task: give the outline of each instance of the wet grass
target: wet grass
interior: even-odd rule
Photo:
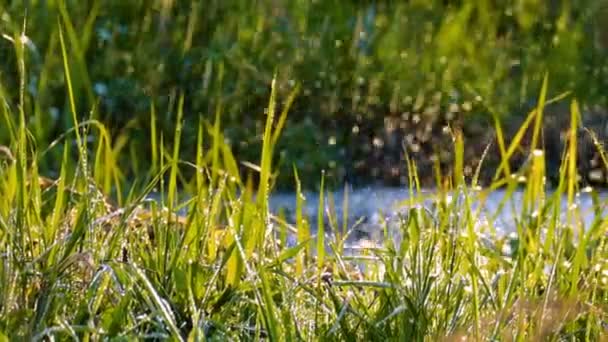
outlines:
[[[48,145],[32,128],[31,120],[42,118],[28,110],[26,42],[21,36],[9,37],[14,45],[20,83],[15,107],[4,87],[0,87],[2,121],[9,143],[0,149],[0,337],[4,339],[39,340],[160,339],[191,340],[455,340],[466,336],[474,340],[600,340],[607,332],[608,277],[606,221],[600,214],[590,226],[583,226],[577,201],[579,190],[577,175],[577,133],[581,122],[578,102],[570,104],[571,125],[555,192],[546,192],[546,168],[540,137],[548,84],[545,77],[537,105],[510,143],[499,134],[497,140],[503,161],[490,187],[477,192],[475,181],[465,182],[465,142],[460,131],[452,131],[454,162],[449,173],[436,166],[436,191],[431,207],[421,207],[419,179],[415,162],[406,155],[410,197],[395,238],[388,226],[382,244],[363,246],[355,256],[344,252],[344,239],[351,227],[338,227],[324,220],[330,201],[321,190],[316,224],[303,215],[305,200],[297,168],[293,168],[297,218],[293,224],[269,211],[268,199],[276,183],[277,146],[298,88],[282,97],[274,79],[266,108],[259,159],[245,164],[257,174],[256,181],[243,179],[237,161],[225,139],[224,102],[216,103],[212,120],[191,121],[185,118],[186,94],[177,94],[168,111],[176,121],[175,131],[165,135],[155,105],[149,107],[149,156],[127,148],[128,132],[113,134],[97,118],[95,108],[82,108],[73,79],[90,92],[78,42],[66,14],[55,32],[66,88],[67,130]],[[524,187],[522,210],[515,214],[517,233],[507,237],[494,236],[496,228],[481,221],[472,201],[499,187],[508,189],[505,204],[516,189]],[[520,169],[512,170],[509,161],[527,131],[533,137],[527,163]],[[47,178],[39,165],[51,156],[57,160],[57,174]],[[119,160],[130,159],[140,177],[128,180]],[[565,221],[560,218],[563,201],[569,209]],[[142,159],[150,159],[150,167],[136,166]],[[607,160],[599,141],[595,141],[603,161]],[[599,213],[604,204],[598,198],[594,209]],[[319,175],[322,190],[325,185],[325,175]],[[194,137],[194,146],[183,146]],[[183,152],[196,150],[194,157]]]
[[[575,100],[571,106],[571,128],[555,192],[546,193],[543,151],[534,143],[524,169],[511,170],[507,161],[520,141],[497,139],[505,161],[489,191],[500,186],[511,192],[523,185],[525,194],[521,212],[516,214],[517,234],[488,240],[481,232],[494,230],[478,220],[479,212],[471,207],[474,184],[464,183],[464,143],[461,133],[453,131],[454,166],[448,175],[437,169],[437,191],[432,208],[425,208],[415,199],[419,189],[415,162],[408,158],[410,202],[399,224],[399,240],[388,234],[382,244],[361,248],[359,255],[346,255],[338,228],[324,225],[324,192],[320,192],[317,234],[313,233],[302,211],[304,200],[296,171],[297,221],[291,226],[268,211],[268,198],[273,190],[275,150],[289,107],[278,111],[275,81],[272,85],[259,163],[249,165],[259,173],[258,183],[241,179],[234,156],[222,137],[222,108],[218,105],[214,122],[198,122],[196,157],[189,159],[180,153],[183,122],[183,93],[175,105],[177,128],[171,142],[159,131],[155,110],[150,112],[151,169],[136,182],[126,182],[118,165],[121,137],[112,137],[94,117],[80,122],[70,81],[73,65],[61,30],[59,36],[73,127],[49,148],[63,148],[60,172],[56,180],[39,176],[38,164],[43,155],[27,126],[22,80],[20,106],[11,109],[3,98],[2,115],[11,137],[10,146],[2,149],[4,157],[0,171],[0,334],[3,339],[43,340],[58,339],[99,340],[104,338],[198,340],[455,340],[465,336],[475,340],[597,340],[606,335],[608,294],[608,251],[605,219],[601,215],[587,228],[579,218],[576,152],[579,109]],[[538,142],[547,89],[546,78],[536,107],[520,131],[531,130],[534,142]],[[26,67],[21,40],[14,41],[23,81]],[[560,220],[561,201],[567,201],[567,220]],[[160,200],[146,200],[153,191],[161,194]],[[195,169],[193,177],[185,177],[184,169]]]

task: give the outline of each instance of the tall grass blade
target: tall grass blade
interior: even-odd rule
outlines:
[[[131,268],[134,275],[145,291],[150,297],[155,307],[160,313],[163,320],[167,325],[172,335],[172,337],[180,342],[184,340],[177,326],[177,322],[171,309],[163,298],[159,294],[152,283],[145,274],[144,271],[139,268],[135,265],[132,265]]]
[[[177,111],[175,135],[174,134],[173,150],[172,159],[169,179],[168,198],[168,203],[170,215],[176,203],[176,196],[178,195],[177,182],[178,165],[182,130],[183,122],[182,124],[183,116],[184,98],[184,94],[181,94],[179,98]]]
[[[299,244],[310,240],[310,233],[308,224],[304,216],[303,212],[305,204],[305,198],[302,192],[301,185],[297,170],[294,164],[293,169],[296,186],[296,210],[295,214],[297,234],[297,241]],[[304,250],[304,253],[299,254],[296,260],[296,276],[301,277],[306,266],[306,261],[311,255],[311,247],[310,243],[306,243]]]
[[[322,271],[325,260],[325,239],[324,216],[325,209],[324,200],[324,188],[325,174],[326,173],[322,172],[320,187],[319,192],[319,200],[317,212],[317,245],[316,249],[317,255],[317,265],[319,276]]]
[[[260,163],[261,169],[257,197],[258,206],[261,213],[264,224],[255,235],[257,238],[256,246],[259,248],[264,238],[265,229],[268,225],[268,199],[270,188],[270,178],[272,174],[272,165],[273,146],[272,141],[273,129],[272,131],[276,107],[276,77],[272,79],[271,92],[266,115],[266,122],[263,136],[261,161]]]
[[[531,149],[535,151],[538,145],[538,142],[542,133],[541,130],[541,124],[543,120],[543,113],[546,102],[547,91],[548,85],[548,75],[545,75],[543,79],[542,85],[540,93],[539,100],[537,105],[536,112],[534,128],[532,138]]]

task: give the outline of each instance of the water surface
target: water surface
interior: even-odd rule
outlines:
[[[333,224],[341,229],[343,226],[354,227],[353,239],[366,239],[379,240],[382,235],[382,228],[385,222],[395,222],[408,211],[408,204],[409,192],[404,188],[382,187],[366,187],[358,189],[349,189],[332,192],[328,192],[325,197],[324,211],[327,218],[327,213],[331,213],[338,221]],[[499,236],[503,236],[517,231],[518,224],[517,220],[521,220],[522,206],[524,202],[524,190],[516,190],[510,194],[505,190],[497,190],[490,192],[481,192],[471,190],[468,196],[475,214],[476,228],[479,232]],[[594,205],[592,192],[586,191],[577,194],[573,206],[568,208],[566,195],[559,197],[559,224],[567,221],[569,211],[575,219],[587,229],[594,223],[606,224],[603,221],[606,216],[606,205],[608,198],[608,192],[604,191],[597,193],[598,202]],[[275,214],[283,209],[288,220],[295,221],[296,201],[296,193],[276,193],[270,196],[270,208]],[[305,201],[304,213],[313,227],[316,220],[319,202],[319,194],[312,192],[304,192]],[[433,204],[432,198],[436,193],[432,190],[425,190],[418,194],[429,198],[423,205],[431,208]],[[548,200],[554,195],[554,191],[548,190],[544,198]],[[463,200],[462,196],[453,196],[452,200]],[[531,210],[532,215],[539,213]],[[343,217],[348,221],[344,224]],[[520,228],[526,225],[520,223]]]

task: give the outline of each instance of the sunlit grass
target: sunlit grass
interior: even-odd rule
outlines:
[[[538,141],[548,81],[545,77],[539,103],[509,146],[499,139],[503,162],[489,190],[471,189],[464,176],[464,140],[461,132],[453,131],[454,164],[451,172],[437,172],[437,193],[428,207],[420,204],[421,189],[415,162],[407,156],[410,198],[396,227],[385,227],[385,240],[352,256],[343,253],[342,233],[324,218],[332,200],[324,194],[325,178],[319,174],[321,185],[315,231],[304,213],[305,200],[295,167],[296,221],[293,228],[268,210],[274,179],[275,149],[296,91],[290,95],[279,112],[276,83],[272,81],[269,102],[264,114],[266,119],[259,162],[247,164],[259,173],[258,189],[250,180],[242,181],[234,156],[222,137],[222,105],[216,106],[214,121],[183,122],[185,94],[179,95],[174,107],[178,128],[171,141],[158,131],[156,110],[149,112],[153,168],[138,181],[126,181],[116,163],[124,135],[112,140],[103,125],[93,119],[78,122],[70,71],[81,63],[78,56],[73,61],[63,34],[58,31],[74,128],[49,147],[62,157],[58,177],[50,181],[40,178],[38,164],[47,151],[40,151],[28,128],[24,104],[12,109],[2,97],[2,110],[11,138],[0,168],[0,338],[29,340],[60,339],[98,340],[106,338],[196,340],[451,340],[465,336],[480,340],[597,340],[606,335],[608,292],[608,252],[605,220],[600,214],[589,228],[583,226],[575,197],[579,191],[576,171],[577,131],[581,121],[577,101],[572,101],[568,142],[559,174],[559,184],[553,193],[546,190],[546,167]],[[523,187],[523,206],[513,214],[517,234],[488,241],[480,232],[485,228],[472,204],[475,196],[499,187],[506,187],[508,201],[517,187]],[[518,171],[509,168],[509,159],[523,135],[530,128],[534,137],[528,163]],[[190,158],[181,154],[184,124],[197,126],[196,155]],[[25,86],[25,61],[21,39],[14,40],[21,67],[21,103]],[[567,219],[562,221],[560,212],[565,195]],[[160,192],[160,200],[148,200],[150,193]],[[183,170],[196,170],[190,179]]]
[[[517,237],[499,238],[488,244],[479,233],[478,212],[472,209],[472,193],[464,183],[462,157],[457,156],[450,184],[438,193],[431,208],[412,204],[398,225],[399,241],[387,236],[386,242],[362,252],[368,258],[346,257],[338,246],[327,254],[325,245],[339,246],[340,233],[310,239],[309,223],[302,213],[303,195],[298,191],[295,229],[282,232],[296,239],[296,245],[283,245],[268,211],[273,139],[271,118],[264,141],[266,157],[262,157],[260,171],[266,175],[256,195],[215,159],[215,173],[208,169],[206,154],[222,153],[222,146],[203,151],[204,124],[199,126],[199,155],[194,165],[180,161],[177,140],[172,153],[158,151],[158,172],[141,191],[128,197],[132,200],[118,208],[102,192],[103,185],[85,175],[110,171],[103,158],[93,158],[84,173],[84,153],[78,154],[78,169],[68,169],[69,149],[64,150],[64,165],[56,182],[50,185],[30,180],[37,175],[37,152],[22,123],[15,122],[14,158],[3,162],[1,192],[5,202],[1,215],[0,247],[4,260],[0,265],[2,306],[0,313],[1,334],[11,338],[40,339],[48,337],[94,339],[108,337],[195,339],[214,338],[261,339],[420,340],[453,339],[464,335],[479,339],[529,340],[539,338],[596,340],[605,334],[608,269],[605,224],[601,217],[586,231],[576,218],[575,133],[571,133],[558,188],[551,194],[545,192],[542,150],[531,151],[529,167],[515,172],[502,184],[520,184],[518,177],[526,177],[523,211],[516,213]],[[187,184],[180,185],[179,164],[198,168],[189,201],[181,203],[178,188],[187,189]],[[167,180],[166,198],[145,205],[144,196]],[[565,222],[558,220],[562,193],[572,210]],[[324,232],[324,208],[322,204],[317,220],[318,232]],[[463,156],[462,138],[455,132],[455,153]],[[571,120],[576,131],[578,108],[573,102]],[[186,210],[182,217],[170,214],[182,206]],[[415,163],[411,162],[412,185],[416,183]],[[105,137],[92,144],[111,144]],[[154,144],[164,150],[162,138]]]

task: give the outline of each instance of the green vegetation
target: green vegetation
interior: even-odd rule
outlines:
[[[523,52],[524,67],[511,78],[487,77],[510,63],[483,53],[510,54],[510,34],[548,34],[538,18],[519,11],[503,32],[506,38],[486,41],[463,29],[473,25],[497,25],[503,21],[477,15],[485,2],[464,2],[461,6],[415,1],[402,5],[378,5],[374,23],[386,38],[375,42],[389,45],[366,57],[359,38],[370,15],[366,6],[344,4],[344,11],[333,10],[334,2],[293,1],[283,6],[258,3],[250,14],[248,1],[191,2],[194,9],[176,2],[101,2],[31,1],[25,26],[23,5],[17,1],[2,5],[3,43],[12,46],[0,83],[1,116],[0,207],[0,338],[14,340],[72,339],[275,340],[448,340],[466,336],[479,340],[597,340],[606,335],[608,292],[608,251],[605,219],[600,214],[589,228],[582,224],[575,196],[580,192],[577,171],[582,113],[576,100],[570,103],[566,137],[554,192],[546,192],[548,165],[541,146],[544,111],[550,100],[547,77],[539,77],[548,66]],[[301,192],[317,169],[333,159],[332,150],[306,146],[309,130],[343,119],[338,112],[321,110],[335,101],[350,103],[353,117],[382,109],[380,91],[395,95],[399,113],[403,95],[424,98],[432,91],[482,92],[482,104],[499,118],[514,98],[498,101],[500,90],[519,85],[522,78],[532,83],[516,93],[527,99],[528,88],[541,89],[538,101],[511,139],[503,136],[499,119],[495,123],[499,159],[487,190],[476,190],[481,168],[467,176],[467,146],[464,133],[457,126],[447,133],[453,152],[448,167],[437,159],[434,165],[436,190],[431,208],[421,207],[419,163],[407,152],[405,164],[411,196],[399,228],[399,240],[388,236],[382,244],[365,248],[353,256],[345,252],[343,228],[325,224],[322,207],[318,214],[318,236],[302,212],[304,199]],[[471,202],[500,186],[510,194],[523,187],[522,212],[515,213],[517,232],[512,236],[495,236],[495,228],[479,220]],[[294,225],[268,211],[268,198],[279,181],[277,170],[293,179],[298,203]],[[560,39],[586,31],[587,11],[565,2],[543,18],[561,18],[560,13],[576,12],[581,21],[568,22]],[[596,83],[584,82],[568,69],[551,75],[560,90],[567,80],[576,94],[594,100]],[[413,23],[411,27],[430,31],[430,42],[375,22],[396,20],[388,15],[429,24]],[[334,75],[340,84],[321,97],[304,76],[317,77],[313,65],[303,61],[316,61],[330,81]],[[322,159],[301,181],[301,167],[285,160],[314,152]],[[294,49],[281,38],[294,34],[297,42],[306,33],[315,32],[317,51],[307,46]],[[411,64],[384,63],[381,75],[371,66],[394,52]],[[437,45],[444,62],[415,54],[427,44]],[[339,40],[351,52],[345,60],[330,55]],[[516,168],[510,163],[527,139],[523,167]],[[239,139],[258,149],[235,156]],[[420,64],[420,79],[399,73]],[[608,164],[600,142],[591,135],[604,167]],[[577,62],[589,51],[566,48]],[[433,16],[443,10],[455,16],[445,23]],[[330,26],[331,15],[356,25]],[[239,162],[244,162],[256,177],[244,177]],[[591,189],[593,195],[597,214],[605,205]],[[563,200],[570,209],[565,220],[559,219]],[[474,57],[480,64],[466,68],[459,64]],[[471,36],[470,46],[451,46]],[[324,190],[327,175],[315,174]],[[306,104],[315,104],[310,114],[302,111]],[[146,199],[153,192],[160,194],[159,201]],[[294,58],[269,56],[283,51]],[[402,41],[413,49],[390,44]],[[338,135],[335,147],[347,142]],[[225,17],[237,9],[242,16]],[[507,41],[500,49],[491,44]],[[365,82],[356,88],[360,76]]]
[[[480,228],[492,232],[494,227],[480,227],[464,177],[464,146],[461,133],[453,132],[455,161],[452,175],[437,174],[440,183],[432,211],[419,206],[416,166],[409,158],[411,202],[399,228],[402,239],[387,238],[382,245],[364,248],[359,255],[346,256],[342,236],[335,227],[327,227],[328,235],[315,237],[301,211],[302,200],[298,181],[298,220],[292,227],[267,211],[273,171],[273,155],[288,108],[278,114],[276,86],[273,82],[261,149],[258,187],[242,182],[232,154],[220,137],[220,114],[209,130],[202,122],[198,129],[195,162],[182,159],[181,149],[184,94],[177,97],[177,127],[171,149],[158,131],[155,111],[150,117],[153,168],[146,183],[131,184],[126,198],[118,197],[118,205],[112,204],[105,194],[129,186],[120,176],[116,143],[97,120],[80,121],[73,115],[75,126],[63,140],[75,138],[77,145],[63,144],[60,176],[54,183],[39,177],[38,163],[43,155],[27,128],[25,106],[19,105],[16,113],[3,105],[3,116],[11,136],[12,151],[7,147],[0,177],[0,256],[0,333],[3,338],[33,340],[56,339],[145,338],[183,340],[387,340],[434,340],[470,336],[475,339],[534,340],[542,338],[596,340],[605,334],[608,293],[608,251],[605,219],[599,215],[591,227],[584,227],[578,219],[581,209],[575,206],[576,180],[578,105],[572,102],[569,141],[556,192],[546,194],[543,151],[534,148],[538,141],[547,86],[545,81],[537,110],[532,111],[517,137],[529,130],[533,142],[528,167],[516,172],[503,162],[493,186],[505,186],[511,194],[524,176],[527,180],[522,211],[517,214],[517,235],[485,241],[478,232]],[[70,107],[76,113],[69,59],[62,30],[60,36]],[[498,138],[506,162],[520,142],[516,137],[510,145]],[[558,220],[564,193],[569,209],[567,221]],[[159,202],[143,200],[154,188],[164,195]],[[189,192],[191,199],[180,202],[177,189]],[[186,167],[196,170],[191,180],[181,170]],[[319,210],[319,231],[323,231],[323,210]],[[17,55],[23,57],[23,46],[16,40]],[[296,237],[296,245],[286,245],[287,236]],[[186,210],[185,217],[172,214],[179,208]],[[203,147],[206,139],[212,140],[210,150]],[[449,200],[456,193],[463,201]]]
[[[449,138],[441,134],[444,125],[463,126],[468,148],[480,155],[487,142],[487,127],[493,124],[488,112],[507,119],[521,118],[533,107],[543,74],[549,73],[552,95],[570,90],[582,104],[606,106],[607,54],[606,19],[608,8],[603,0],[565,0],[459,1],[427,0],[374,2],[364,1],[290,1],[204,0],[180,2],[172,0],[132,1],[20,0],[0,4],[1,32],[9,38],[24,32],[27,49],[25,109],[28,114],[27,124],[41,149],[73,126],[65,88],[59,33],[61,23],[71,63],[74,98],[79,120],[100,119],[119,143],[121,173],[138,177],[151,163],[135,156],[150,155],[149,112],[155,109],[159,132],[169,141],[173,141],[176,108],[180,93],[185,95],[182,155],[194,157],[198,124],[202,117],[206,125],[221,113],[221,132],[239,161],[258,161],[264,125],[261,112],[269,97],[270,81],[276,73],[277,91],[282,102],[298,85],[300,90],[277,148],[278,185],[290,189],[294,183],[292,167],[297,166],[305,187],[313,187],[323,169],[330,186],[381,179],[399,183],[407,178],[402,159],[402,138],[409,136],[408,147],[423,171],[422,177],[432,174],[433,164],[426,162],[434,151],[433,144],[449,144]],[[12,106],[17,104],[18,61],[8,39],[0,39],[0,79],[4,95]],[[60,149],[54,149],[39,165],[46,172],[59,171]],[[7,145],[9,131],[1,128],[0,141]],[[441,162],[449,166],[454,162],[446,156]],[[250,169],[238,163],[243,175]]]

